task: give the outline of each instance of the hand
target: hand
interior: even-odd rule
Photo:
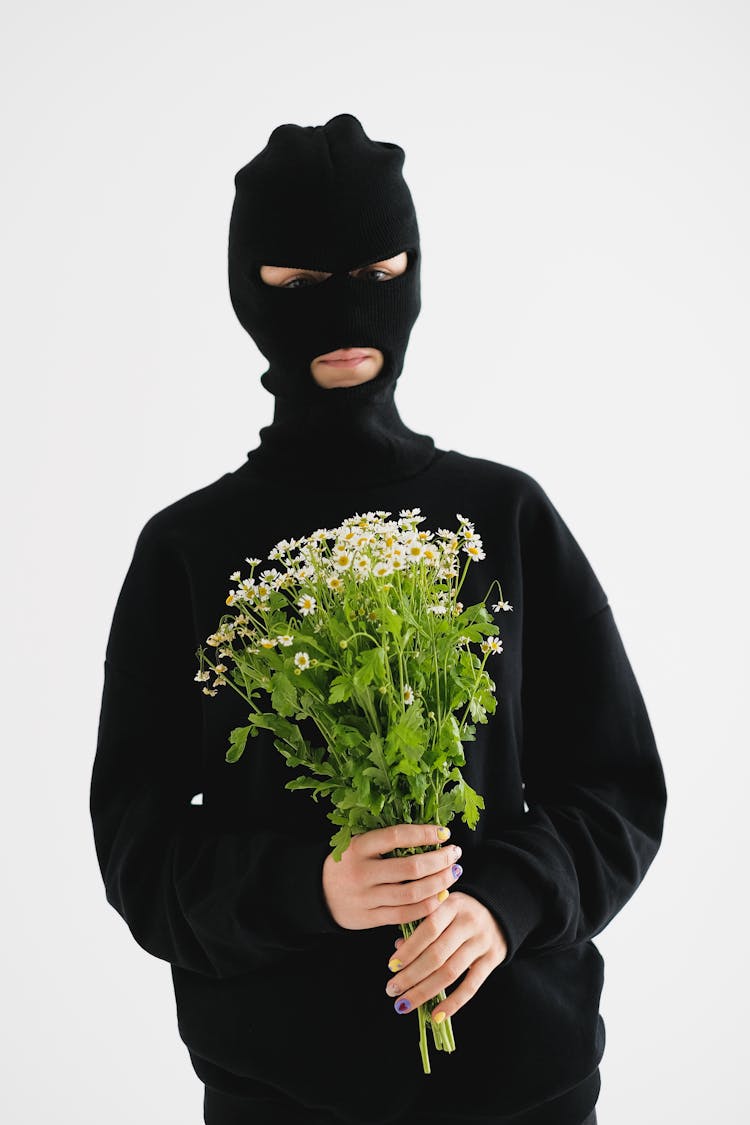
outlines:
[[[324,897],[333,918],[343,928],[357,930],[415,921],[430,916],[442,905],[438,895],[457,879],[451,868],[461,854],[460,846],[442,846],[436,825],[400,824],[373,830],[354,836],[338,862],[331,853],[325,858],[322,871]],[[434,850],[401,857],[383,858],[386,852],[420,846],[434,846]]]
[[[392,958],[389,967],[395,965],[397,970],[385,989],[390,996],[398,996],[397,1011],[413,1011],[454,982],[468,969],[466,977],[456,989],[431,1012],[432,1020],[439,1011],[450,1017],[473,996],[487,977],[507,956],[508,946],[502,930],[487,907],[470,895],[455,891],[420,924],[408,939],[396,939],[398,954]],[[410,1007],[403,1007],[403,1000],[409,1001]]]

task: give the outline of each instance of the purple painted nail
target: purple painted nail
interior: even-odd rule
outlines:
[[[409,1011],[412,1006],[410,1001],[406,998],[401,998],[394,1004],[395,1010],[399,1013],[404,1013]]]
[[[452,874],[456,880],[462,873],[464,869],[458,864],[454,864],[452,867]]]

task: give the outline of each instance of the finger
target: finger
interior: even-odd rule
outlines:
[[[433,1022],[442,1022],[435,1018],[443,1011],[446,1017],[453,1015],[473,997],[495,967],[489,954],[481,956],[470,965],[468,973],[462,982],[448,995],[446,999],[434,1008],[431,1014]]]
[[[444,843],[450,837],[450,830],[434,824],[399,824],[372,830],[361,835],[361,854],[367,857],[384,855],[397,849],[438,844]]]
[[[442,867],[437,873],[427,876],[402,882],[384,883],[379,885],[378,890],[379,906],[401,906],[405,904],[414,904],[428,900],[435,896],[441,895],[440,901],[444,901],[450,888],[459,880],[462,874],[462,867],[457,864]]]
[[[386,985],[386,990],[391,996],[399,995],[416,986],[437,970],[473,936],[471,928],[449,899],[443,904],[443,908],[421,922],[405,944],[388,962],[388,968],[393,975]]]
[[[449,901],[449,891],[445,888],[438,893],[409,905],[379,905],[371,909],[372,926],[396,924],[400,925],[416,922],[420,924]]]
[[[458,862],[463,850],[457,845],[449,844],[427,851],[404,856],[387,858],[378,856],[371,859],[368,877],[372,879],[375,885],[386,883],[390,884],[417,880],[444,870]]]
[[[414,1011],[421,1005],[437,996],[441,990],[446,990],[474,965],[477,954],[477,941],[469,940],[464,942],[434,971],[412,986],[399,990],[394,1001],[394,1009],[401,1014]],[[466,982],[462,982],[449,998],[452,1002],[454,995],[459,994],[455,1009],[448,1007],[448,999],[442,1002],[436,1010],[444,1009],[447,1015],[456,1010],[474,994],[484,978],[477,980],[473,978],[469,990],[462,999],[459,991]],[[391,983],[398,983],[395,977]],[[389,995],[393,995],[391,990],[387,989]]]
[[[449,895],[440,905],[443,909],[437,909],[420,921],[406,942],[403,938],[397,939],[396,945],[398,953],[392,955],[388,963],[389,970],[393,973],[398,973],[410,966],[438,939],[455,920],[458,912]],[[465,936],[460,940],[465,940]]]

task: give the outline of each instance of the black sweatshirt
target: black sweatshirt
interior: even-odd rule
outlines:
[[[107,896],[143,949],[171,965],[180,1035],[207,1093],[207,1123],[283,1121],[281,1105],[317,1110],[322,1121],[377,1125],[432,1107],[454,1125],[486,1117],[519,1125],[578,1125],[598,1099],[605,1030],[599,1007],[604,961],[593,940],[634,894],[660,846],[666,805],[665,780],[647,712],[604,591],[580,547],[540,484],[519,469],[435,447],[392,417],[380,429],[373,414],[361,435],[358,479],[345,468],[321,473],[266,427],[242,466],[157,512],[143,526],[115,608],[104,664],[104,686],[90,797],[95,843]],[[337,525],[354,513],[420,507],[421,530],[457,527],[457,512],[474,522],[487,557],[469,567],[460,598],[466,606],[482,599],[495,577],[514,611],[496,614],[504,651],[491,657],[499,707],[466,747],[465,778],[486,800],[475,831],[454,818],[451,842],[461,844],[463,873],[454,888],[477,898],[492,912],[507,939],[508,955],[452,1020],[457,1050],[446,1054],[430,1043],[431,1075],[423,1074],[415,1012],[399,1016],[385,991],[398,925],[350,932],[333,921],[322,891],[322,867],[335,828],[325,815],[331,806],[284,786],[293,775],[267,732],[251,740],[238,763],[225,762],[229,730],[247,721],[247,704],[228,687],[208,697],[196,681],[196,650],[218,626],[233,573],[250,557],[265,559],[276,542]]]

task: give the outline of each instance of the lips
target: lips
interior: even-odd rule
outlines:
[[[365,352],[355,349],[340,349],[329,354],[320,361],[327,364],[344,366],[358,363],[370,357]]]

